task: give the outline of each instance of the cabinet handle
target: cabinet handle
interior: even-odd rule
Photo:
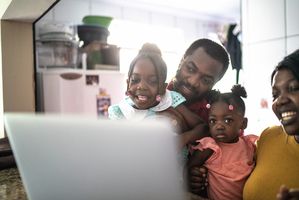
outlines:
[[[59,75],[64,79],[69,80],[73,80],[78,79],[82,77],[82,74],[74,73],[64,73]]]

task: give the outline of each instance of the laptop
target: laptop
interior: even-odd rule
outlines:
[[[27,195],[30,200],[106,200],[179,200],[184,199],[184,187],[182,181],[182,171],[177,150],[177,137],[168,124],[160,121],[149,120],[141,122],[117,121],[76,116],[66,116],[51,114],[9,113],[5,113],[4,117],[6,130]]]

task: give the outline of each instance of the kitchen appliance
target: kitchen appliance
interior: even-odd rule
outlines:
[[[75,26],[65,24],[53,23],[54,24],[48,23],[42,23],[37,25],[37,29],[36,48],[38,70],[41,68],[77,68],[78,64],[78,52],[79,42],[76,38],[77,31]]]
[[[78,64],[78,41],[59,39],[41,39],[36,41],[37,62],[37,66],[39,66],[39,68],[77,68]]]
[[[100,115],[105,115],[103,110],[101,113],[99,110],[103,109],[103,104],[99,102],[99,98],[103,97],[103,91],[105,91],[105,98],[109,97],[110,104],[115,104],[121,101],[125,97],[126,83],[126,75],[117,71],[92,70],[68,69],[50,69],[46,70],[43,70],[37,73],[37,85],[39,85],[37,93],[37,110],[42,112],[51,113],[71,114],[71,113],[87,115],[97,117]]]

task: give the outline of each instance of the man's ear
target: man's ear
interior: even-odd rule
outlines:
[[[241,129],[243,129],[243,130],[247,128],[248,120],[248,118],[244,117],[243,120],[242,124]]]

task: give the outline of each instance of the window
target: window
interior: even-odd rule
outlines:
[[[110,34],[108,38],[108,44],[117,44],[120,48],[120,71],[127,74],[130,63],[137,54],[143,44],[147,42],[151,43],[155,43],[160,49],[162,53],[162,56],[168,67],[167,83],[169,82],[174,75],[176,71],[184,50],[185,46],[183,31],[177,28],[171,28],[148,24],[143,24],[124,20],[120,20],[114,19],[109,28]]]

